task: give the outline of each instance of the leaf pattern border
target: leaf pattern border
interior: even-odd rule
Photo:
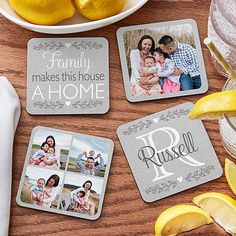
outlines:
[[[177,109],[173,111],[168,111],[167,114],[164,114],[160,116],[160,121],[169,121],[174,119],[179,118],[183,116],[185,116],[191,111],[188,109]]]
[[[47,42],[37,44],[39,45],[35,45],[34,44],[33,49],[37,51],[44,50],[44,51],[51,50],[58,50],[64,48],[70,48],[68,47],[67,47],[67,43],[51,41],[52,42]],[[98,50],[99,49],[103,48],[103,44],[91,41],[88,41],[82,40],[80,41],[78,43],[78,41],[70,43],[69,43],[71,48],[72,47],[79,50],[82,49],[86,50],[87,49],[91,50],[94,49]]]
[[[127,128],[127,130],[124,130],[123,133],[125,135],[131,135],[133,133],[137,133],[139,131],[143,131],[141,130],[146,129],[148,128],[155,123],[151,120],[147,120],[145,121],[139,121],[138,123],[134,124]]]

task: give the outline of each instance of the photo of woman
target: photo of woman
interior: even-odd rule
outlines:
[[[61,197],[60,209],[76,213],[85,214],[92,216],[96,214],[99,206],[102,193],[103,185],[103,179],[96,177],[88,177],[83,175],[79,175],[79,177],[77,173],[69,172],[66,174],[65,181]]]
[[[31,204],[37,206],[48,208],[57,208],[58,204],[59,197],[62,186],[63,173],[55,171],[54,170],[52,175],[52,170],[44,169],[40,169],[36,167],[32,166],[28,166],[26,172],[25,178],[21,194],[21,201],[25,203]]]
[[[33,141],[31,155],[29,159],[29,164],[32,165],[49,169],[53,169],[56,170],[61,169],[65,169],[67,159],[69,151],[69,147],[72,137],[69,135],[57,134],[59,133],[50,132],[42,130],[38,130],[36,133]]]

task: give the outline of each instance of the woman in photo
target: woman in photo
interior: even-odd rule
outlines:
[[[81,209],[84,209],[89,210],[90,214],[93,215],[95,214],[95,205],[93,202],[89,201],[90,191],[92,187],[92,182],[89,180],[88,180],[79,188],[74,190],[70,193],[71,203],[69,209],[74,209],[72,210],[78,209],[78,207]],[[80,203],[81,205],[81,201],[79,201],[78,194],[82,193],[80,192],[84,192],[85,194],[83,197],[83,206],[78,206]]]
[[[58,183],[59,185],[60,178],[58,175],[54,174],[55,175],[51,175],[46,182],[45,186],[42,186],[43,192],[44,190],[43,196],[41,193],[41,197],[38,197],[35,193],[35,188],[31,188],[31,196],[32,204],[35,205],[40,205],[49,208],[51,207],[52,203],[55,199],[58,191],[57,189]],[[43,180],[40,178],[37,183],[38,186],[39,184],[39,180]]]
[[[51,135],[50,135],[46,138],[46,142],[49,146],[49,149],[47,155],[43,158],[41,164],[40,162],[40,166],[43,166],[50,169],[60,169],[60,150],[57,149],[56,146],[55,138]]]
[[[130,54],[131,72],[131,79],[130,84],[131,82],[131,92],[133,96],[145,96],[150,95],[153,93],[154,89],[152,89],[157,83],[158,82],[154,81],[147,83],[147,81],[148,81],[146,77],[142,77],[141,72],[142,69],[145,65],[145,58],[152,55],[153,52],[155,47],[155,43],[153,38],[151,36],[147,35],[143,35],[139,40],[137,48],[132,50]],[[150,93],[149,94],[150,89],[152,92]],[[159,93],[159,89],[157,92]]]

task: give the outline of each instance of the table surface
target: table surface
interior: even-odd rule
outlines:
[[[21,101],[22,111],[20,122],[16,134],[14,147],[12,200],[10,228],[9,235],[73,235],[77,234],[82,235],[154,235],[154,226],[157,216],[165,209],[179,203],[190,203],[193,196],[208,191],[218,191],[233,196],[227,183],[224,175],[218,179],[153,203],[146,203],[142,200],[116,134],[116,128],[120,125],[188,101],[194,102],[203,95],[198,95],[145,102],[134,104],[128,102],[125,97],[116,37],[117,28],[124,26],[158,22],[180,19],[191,18],[195,19],[199,28],[201,43],[207,34],[207,24],[210,0],[150,0],[137,12],[125,19],[112,25],[97,30],[69,35],[64,37],[90,37],[95,36],[106,37],[110,44],[110,74],[113,75],[110,82],[110,94],[111,104],[110,111],[104,115],[38,116],[31,116],[26,111],[26,64],[27,42],[32,38],[45,36],[45,35],[25,30],[17,26],[0,16],[0,74],[8,77],[18,93]],[[101,217],[96,221],[92,221],[54,214],[21,207],[17,205],[15,199],[32,128],[39,125],[110,138],[115,142],[115,148]],[[211,63],[209,51],[202,43],[202,47],[209,84],[209,90],[207,94],[220,91],[225,81],[216,71]],[[223,148],[219,134],[217,121],[203,121],[206,129],[222,166],[224,165],[224,159],[229,156]],[[201,227],[193,231],[184,233],[183,235],[227,235],[223,229],[215,223]],[[47,35],[46,37],[57,37]]]

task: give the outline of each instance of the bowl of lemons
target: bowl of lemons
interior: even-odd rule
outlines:
[[[81,32],[99,28],[116,22],[130,15],[144,5],[149,0],[75,0],[0,0],[0,13],[5,17],[14,23],[26,29],[42,33],[57,34],[61,34]]]

